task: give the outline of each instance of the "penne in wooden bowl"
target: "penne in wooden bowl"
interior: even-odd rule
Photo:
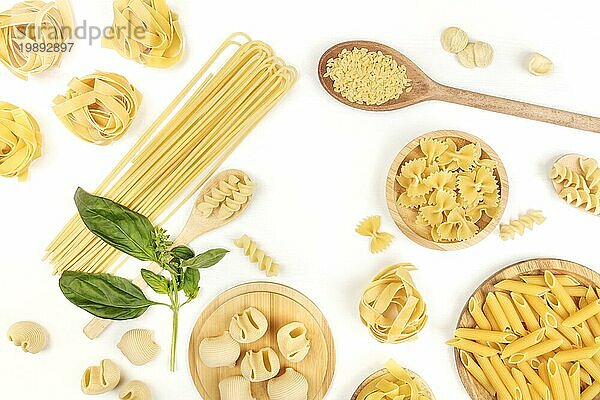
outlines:
[[[454,338],[447,342],[453,347],[458,374],[468,394],[475,400],[491,400],[509,398],[535,399],[539,398],[600,400],[600,341],[600,311],[599,291],[600,283],[600,274],[577,263],[556,259],[533,259],[514,264],[499,271],[482,283],[469,299],[460,316]]]
[[[386,185],[386,201],[391,215],[396,224],[405,235],[418,244],[436,250],[458,250],[472,246],[487,237],[498,225],[508,202],[509,188],[507,173],[500,158],[490,146],[477,137],[464,132],[452,130],[440,130],[427,133],[412,140],[401,150],[392,163],[387,176]],[[462,206],[463,197],[459,187],[461,178],[466,182],[467,187],[481,189],[482,178],[477,171],[482,166],[489,167],[486,178],[494,181],[495,191],[484,194],[481,190],[481,199],[469,206],[473,209],[479,208],[476,218],[471,214],[471,210],[467,211],[458,206],[453,208],[462,213],[463,226],[468,224],[472,229],[471,233],[460,239],[446,239],[442,237],[434,238],[438,228],[433,225],[418,223],[424,209],[441,203],[436,193],[443,192],[451,192],[454,199],[442,199]],[[449,138],[454,148],[454,154],[466,157],[466,148],[475,145],[478,152],[474,164],[470,164],[466,172],[454,165],[455,161],[447,165],[438,165],[439,154],[426,155],[421,146],[422,141],[444,141]],[[399,179],[411,179],[403,176],[403,167],[412,162],[416,162],[423,159],[428,159],[426,168],[422,174],[423,182],[429,182],[425,175],[429,174],[433,186],[429,187],[420,204],[415,203],[409,208],[402,199],[412,201],[417,198],[409,194],[411,189],[403,186]],[[447,207],[433,212],[445,216],[435,223],[449,222],[453,207]],[[435,185],[441,183],[436,178],[446,179],[443,175],[452,176],[453,182],[441,187],[445,190],[436,190]],[[481,211],[488,196],[492,196],[495,207]],[[458,178],[459,175],[468,175],[473,173],[473,177]],[[437,178],[432,177],[438,173]]]

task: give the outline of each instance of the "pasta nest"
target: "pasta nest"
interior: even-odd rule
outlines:
[[[377,340],[384,343],[398,343],[406,341],[417,335],[424,327],[427,321],[426,305],[414,284],[409,272],[416,269],[412,264],[396,264],[385,269],[374,277],[362,296],[359,308],[360,318],[364,325],[369,329],[372,336]]]
[[[415,210],[415,224],[430,229],[431,238],[436,242],[457,242],[467,240],[475,236],[480,230],[478,223],[486,216],[491,219],[497,216],[500,204],[500,189],[495,172],[498,166],[496,161],[484,157],[479,143],[470,143],[459,148],[452,138],[443,139],[420,139],[419,146],[422,156],[407,161],[402,164],[395,181],[401,186],[396,201],[397,206]]]
[[[168,68],[179,62],[183,55],[184,42],[180,25],[178,15],[170,10],[165,0],[115,0],[113,5],[114,15],[114,20],[111,34],[103,38],[103,47],[114,49],[125,58],[133,60],[146,66],[160,68]]]
[[[403,368],[393,360],[389,360],[386,364],[384,373],[371,380],[361,389],[356,398],[358,400],[369,400],[373,399],[388,400],[404,399],[427,400],[434,400],[434,396],[426,383],[417,375]]]
[[[75,78],[70,81],[66,95],[58,95],[54,100],[53,110],[65,127],[77,136],[86,141],[101,145],[106,145],[121,138],[127,131],[135,118],[142,99],[141,93],[122,76],[118,74],[98,71],[82,78]]]
[[[27,80],[29,76],[42,72],[59,65],[65,52],[61,50],[61,46],[69,40],[73,31],[74,21],[68,0],[59,0],[47,3],[39,0],[31,0],[17,3],[10,9],[0,13],[0,60],[13,74],[22,79]],[[33,45],[39,46],[40,51],[31,51],[26,48]],[[41,49],[50,49],[55,51],[41,51]]]
[[[35,119],[26,111],[16,106],[9,103],[0,101],[0,176],[9,177],[18,177],[20,181],[27,178],[28,169],[31,162],[40,157],[41,153],[42,138],[39,127]]]

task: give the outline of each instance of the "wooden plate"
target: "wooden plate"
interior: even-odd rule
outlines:
[[[428,133],[416,138],[406,145],[395,158],[388,173],[386,184],[386,197],[388,208],[395,223],[405,235],[417,243],[428,248],[438,250],[455,250],[467,248],[482,240],[497,227],[507,204],[509,191],[508,178],[504,167],[499,157],[492,148],[479,138],[464,132],[451,130],[441,130]],[[482,218],[477,223],[480,229],[477,235],[468,240],[459,242],[436,242],[432,239],[430,228],[417,225],[415,222],[417,211],[412,209],[407,209],[396,205],[397,196],[404,190],[395,179],[399,172],[402,165],[406,162],[424,156],[419,147],[419,141],[424,138],[441,139],[449,137],[453,139],[459,148],[467,144],[476,142],[480,143],[483,156],[497,161],[498,167],[494,171],[500,190],[500,197],[499,212],[497,218],[491,218],[484,214]]]
[[[387,373],[387,369],[382,369],[372,374],[366,378],[356,390],[352,396],[351,400],[357,400],[360,393],[371,381],[380,377]],[[407,370],[412,377],[417,378],[420,383],[422,389],[427,392],[430,400],[435,400],[433,393],[430,388],[424,380],[417,374],[412,371],[407,369]]]
[[[242,344],[242,357],[248,349],[256,351],[267,346],[275,350],[280,357],[282,373],[288,367],[292,367],[306,377],[309,383],[309,400],[322,400],[331,384],[335,367],[335,352],[333,338],[327,321],[315,304],[302,294],[291,288],[278,284],[266,282],[255,282],[238,286],[228,290],[215,298],[206,308],[199,317],[192,332],[189,345],[189,365],[192,378],[197,389],[204,400],[220,400],[218,384],[222,379],[234,375],[240,375],[240,358],[235,368],[208,368],[203,365],[198,354],[199,345],[202,339],[221,335],[228,327],[232,316],[251,306],[255,307],[265,314],[269,322],[269,330],[265,336],[255,343]],[[301,363],[290,363],[281,356],[277,346],[276,335],[279,328],[293,321],[300,321],[306,325],[312,349]],[[252,383],[252,394],[258,399],[267,399],[267,382]]]
[[[483,303],[488,292],[495,290],[493,286],[501,280],[514,278],[520,275],[542,275],[544,271],[549,270],[556,274],[569,274],[579,279],[582,284],[587,285],[600,286],[600,274],[579,264],[568,261],[556,259],[534,259],[520,262],[505,268],[496,273],[489,278],[481,285],[477,289],[471,296]],[[495,396],[491,396],[467,371],[462,364],[460,360],[460,351],[456,349],[454,351],[457,369],[461,380],[467,392],[473,400],[496,400]],[[475,323],[468,310],[468,300],[458,320],[457,328],[468,327],[475,328]],[[600,399],[599,395],[596,399]]]

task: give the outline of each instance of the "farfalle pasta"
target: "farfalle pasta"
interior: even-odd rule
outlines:
[[[403,163],[396,178],[399,188],[396,199],[396,207],[414,210],[414,223],[430,230],[431,239],[436,242],[458,242],[467,240],[475,236],[481,230],[479,222],[485,223],[498,215],[500,203],[500,188],[497,176],[498,163],[484,154],[479,143],[469,143],[459,148],[457,142],[450,137],[440,139],[426,138],[419,140],[419,149],[421,154]]]
[[[256,352],[249,350],[245,355],[241,363],[241,373],[244,378],[251,382],[263,382],[275,377],[279,373],[280,367],[280,361],[275,351],[269,347],[265,347]]]
[[[421,378],[400,366],[394,360],[389,360],[386,364],[385,369],[385,373],[368,382],[358,394],[355,400],[434,400],[434,397],[427,385]]]
[[[360,222],[356,229],[356,232],[361,235],[371,237],[370,248],[371,253],[377,253],[386,249],[391,243],[393,239],[393,235],[380,231],[381,220],[380,216],[372,216],[366,218]]]
[[[291,362],[297,363],[302,361],[307,355],[310,349],[310,341],[307,337],[307,330],[305,325],[300,322],[292,322],[279,329],[277,333],[277,341],[279,350],[285,359]]]
[[[385,269],[374,277],[362,296],[359,307],[360,319],[369,330],[372,336],[377,340],[384,343],[399,343],[415,337],[424,327],[427,321],[426,306],[410,275],[410,271],[415,270],[413,264],[396,264]]]
[[[269,400],[307,400],[308,396],[309,385],[307,380],[303,375],[291,368],[287,368],[285,372],[280,376],[269,380],[267,384],[267,392],[269,396]]]
[[[240,343],[246,344],[255,342],[264,336],[268,328],[268,321],[262,312],[253,307],[249,307],[240,313],[233,316],[230,322],[229,328],[229,332],[234,340]]]

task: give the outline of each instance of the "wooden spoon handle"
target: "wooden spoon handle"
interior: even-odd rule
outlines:
[[[600,133],[600,118],[566,111],[551,108],[474,92],[440,85],[433,99],[435,99],[501,113],[578,129]]]

